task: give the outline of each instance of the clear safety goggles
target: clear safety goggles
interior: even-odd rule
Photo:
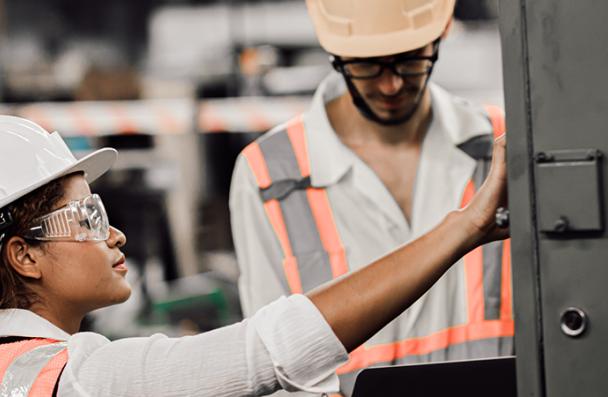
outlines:
[[[110,227],[108,217],[100,197],[98,194],[93,194],[82,199],[70,202],[63,207],[36,219],[31,227],[22,237],[38,240],[49,241],[104,241],[108,239],[110,235]]]

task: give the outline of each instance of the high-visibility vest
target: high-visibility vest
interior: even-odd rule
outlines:
[[[67,343],[50,339],[38,338],[33,338],[10,343],[0,344],[0,396],[49,397],[55,396],[60,375],[68,360]]]
[[[349,272],[349,267],[346,255],[325,188],[313,187],[310,180],[310,167],[306,137],[303,120],[299,117],[278,128],[276,132],[254,142],[245,148],[243,153],[256,179],[267,216],[280,244],[283,255],[282,266],[286,284],[291,293],[304,293],[321,284]],[[484,340],[500,338],[512,338],[514,331],[511,300],[510,244],[508,240],[503,242],[495,242],[476,249],[464,257],[464,272],[466,281],[468,320],[465,324],[457,324],[429,335],[370,346],[366,344],[353,351],[348,362],[337,371],[342,376],[378,363],[402,363],[408,356],[429,354],[463,343],[479,343],[482,350]],[[462,144],[458,147],[477,161],[473,176],[463,189],[461,207],[465,206],[486,178],[491,160],[492,136],[485,133]],[[502,109],[487,105],[486,110],[496,137],[506,132]],[[304,270],[298,262],[298,253],[325,252],[312,267],[306,263]]]

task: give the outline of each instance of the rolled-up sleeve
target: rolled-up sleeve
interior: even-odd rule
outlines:
[[[233,325],[191,337],[171,338],[161,335],[144,338],[129,338],[111,342],[99,334],[85,333],[73,335],[68,342],[69,361],[61,378],[59,396],[254,396],[267,394],[282,387],[293,391],[300,390],[321,393],[331,393],[338,390],[338,380],[334,370],[349,358],[344,348],[315,306],[305,296],[295,295],[288,298],[281,298],[257,312],[252,318]]]

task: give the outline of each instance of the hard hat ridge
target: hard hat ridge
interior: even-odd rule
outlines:
[[[328,52],[335,55],[360,58],[384,56],[406,52],[425,46],[440,37],[452,16],[455,0],[307,0],[307,6],[321,46]]]

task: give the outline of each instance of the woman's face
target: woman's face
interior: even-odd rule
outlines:
[[[62,308],[85,312],[125,301],[130,296],[131,288],[125,278],[127,271],[124,254],[119,250],[126,242],[126,237],[117,229],[111,227],[110,236],[106,241],[87,241],[83,242],[69,241],[54,241],[45,243],[40,247],[41,252],[39,265],[42,273],[40,281],[43,297],[47,304],[61,304]],[[69,202],[89,196],[91,192],[88,184],[82,175],[73,175],[65,180],[65,195],[57,205],[58,209]]]

